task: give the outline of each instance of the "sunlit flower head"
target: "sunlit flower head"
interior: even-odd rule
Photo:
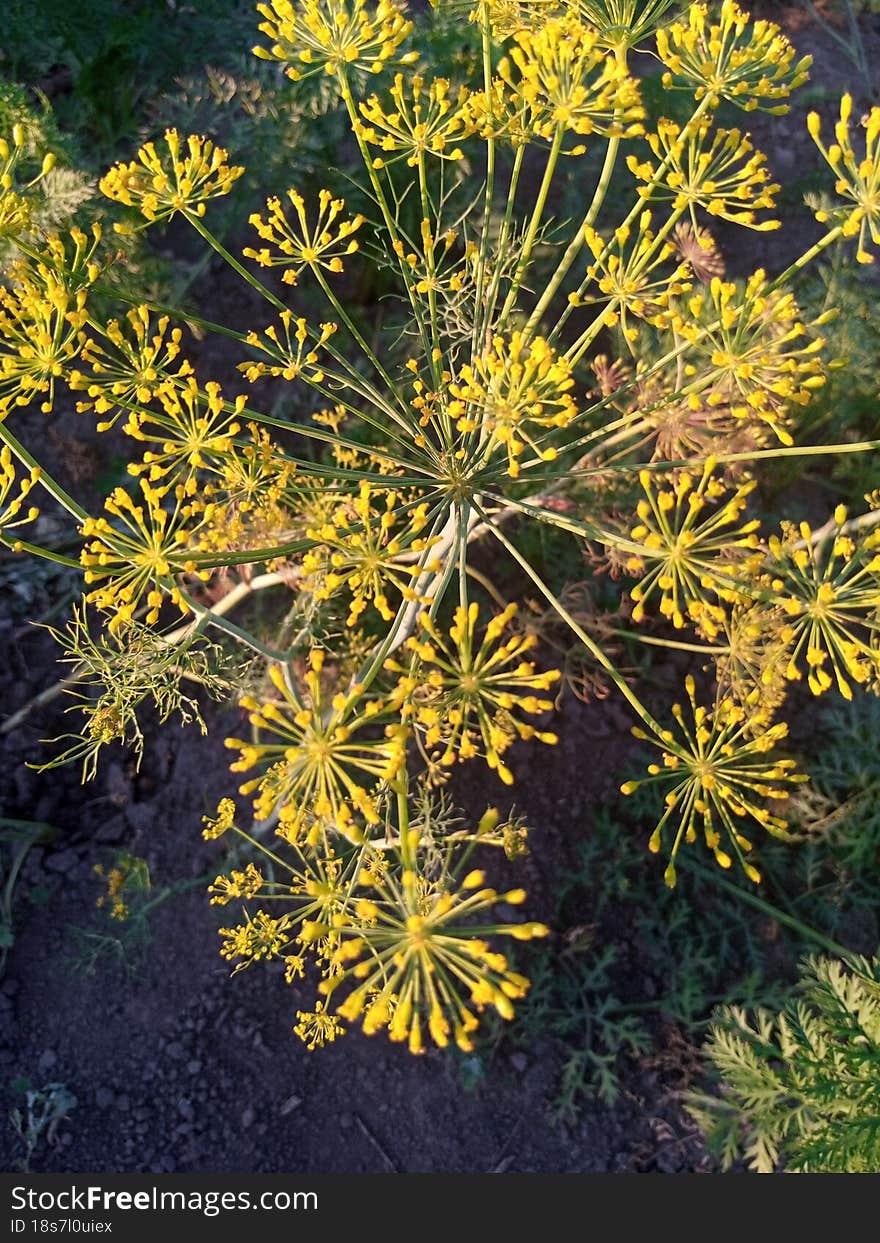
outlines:
[[[656,200],[671,200],[673,209],[689,211],[693,228],[697,229],[695,210],[699,206],[712,215],[761,232],[779,228],[779,220],[755,221],[755,209],[774,208],[774,197],[780,186],[771,184],[763,153],[755,151],[749,139],[738,130],[718,129],[708,120],[685,131],[675,122],[661,118],[646,138],[657,163],[629,155],[627,165],[636,178],[646,184],[638,189],[641,196]],[[667,170],[656,180],[659,168]]]
[[[6,532],[13,528],[35,520],[39,514],[39,510],[33,506],[24,507],[25,501],[29,494],[40,478],[40,468],[33,468],[20,480],[9,446],[4,444],[0,450],[0,541],[14,544],[14,540],[7,539]]]
[[[73,391],[86,394],[77,404],[77,410],[113,416],[98,423],[98,430],[107,430],[132,404],[145,405],[153,400],[158,389],[171,379],[177,381],[191,374],[192,369],[187,360],[179,358],[182,338],[182,328],[170,328],[168,316],[162,316],[154,321],[147,306],[131,307],[123,321],[112,319],[107,322],[102,338],[92,337],[85,341],[78,367],[68,374],[68,384]]]
[[[306,318],[294,318],[293,312],[286,310],[279,314],[280,330],[274,325],[268,326],[261,335],[253,330],[246,335],[247,344],[273,360],[268,363],[261,361],[239,364],[239,368],[251,383],[264,376],[276,376],[291,382],[301,376],[319,385],[325,376],[318,364],[320,348],[338,331],[335,323],[321,323],[318,333],[310,333]]]
[[[746,710],[731,699],[722,699],[712,710],[696,703],[694,679],[690,675],[685,679],[690,711],[688,720],[680,704],[672,705],[678,731],[664,730],[659,738],[634,728],[635,736],[660,748],[662,762],[649,765],[647,778],[623,783],[622,792],[629,795],[643,785],[656,784],[665,789],[665,811],[648,844],[652,852],[666,851],[669,861],[664,876],[669,887],[676,885],[676,857],[683,842],[693,843],[700,834],[722,868],[729,868],[736,858],[751,881],[759,883],[760,873],[745,857],[753,845],[743,831],[756,824],[775,836],[787,836],[786,821],[766,804],[789,798],[791,784],[807,780],[795,771],[795,760],[770,755],[787,733],[786,723],[762,724],[758,712]]]
[[[509,338],[496,337],[490,350],[462,367],[456,380],[448,385],[452,399],[449,409],[459,431],[467,435],[485,434],[506,453],[509,474],[515,478],[520,472],[520,458],[529,446],[541,461],[555,460],[557,450],[547,443],[547,432],[567,426],[578,412],[570,391],[574,385],[570,364],[540,337],[526,338],[522,332],[514,331]]]
[[[543,695],[561,678],[558,670],[539,672],[526,655],[537,643],[536,636],[508,633],[517,606],[511,605],[490,620],[479,642],[477,638],[479,607],[473,602],[466,609],[458,607],[447,638],[425,612],[420,619],[421,635],[410,637],[405,647],[419,659],[414,671],[393,657],[386,662],[386,669],[401,676],[392,699],[403,707],[404,718],[413,720],[429,753],[439,748],[439,763],[444,766],[481,755],[506,784],[512,783],[514,777],[501,757],[518,737],[555,744],[556,734],[538,729],[522,717],[542,715],[555,705]]]
[[[456,161],[463,158],[463,151],[458,144],[472,131],[465,105],[468,95],[466,88],[451,90],[448,79],[436,78],[426,84],[422,76],[397,74],[390,90],[390,104],[373,95],[359,106],[364,121],[357,123],[357,132],[362,140],[381,151],[373,161],[374,167],[380,167],[396,159],[404,158],[409,166],[415,167],[426,154],[442,159]]]
[[[193,532],[186,522],[188,514],[179,502],[171,509],[164,507],[165,493],[141,479],[139,485],[143,501],[137,502],[123,488],[116,488],[104,504],[107,517],[87,518],[82,524],[82,533],[86,540],[81,556],[86,584],[94,584],[85,597],[86,601],[111,614],[108,626],[113,634],[129,626],[137,608],[144,603],[147,624],[157,621],[165,595],[183,611],[188,611],[176,582],[176,574],[196,571],[187,548]]]
[[[374,5],[362,0],[271,0],[257,5],[257,10],[264,20],[259,25],[260,31],[272,41],[271,47],[256,46],[253,51],[259,58],[280,61],[286,65],[285,72],[294,81],[322,71],[331,75],[351,69],[379,73],[396,55],[413,26],[391,0],[378,0]],[[413,60],[415,54],[405,53],[398,59],[404,63]]]
[[[228,164],[228,153],[206,138],[192,134],[182,141],[176,129],[168,129],[159,147],[151,141],[139,149],[136,161],[114,165],[100,181],[100,188],[107,197],[129,207],[136,207],[149,222],[171,218],[179,211],[189,211],[200,217],[205,214],[207,200],[228,194],[245,168]]]
[[[758,269],[740,290],[735,283],[713,278],[707,291],[696,293],[671,313],[670,323],[680,335],[692,342],[684,372],[686,378],[700,377],[700,392],[693,391],[689,398],[696,409],[703,393],[710,405],[728,405],[733,415],[747,422],[761,421],[786,445],[794,443],[785,425],[788,408],[807,404],[813,391],[826,383],[819,352],[826,340],[809,332],[827,322],[831,313],[824,313],[807,326],[802,320],[800,310],[791,293],[770,287],[764,269]]]
[[[788,105],[780,102],[807,79],[812,59],[809,55],[795,62],[795,50],[776,24],[763,20],[754,21],[733,0],[722,0],[718,23],[713,22],[706,3],[694,3],[689,6],[685,20],[657,30],[656,40],[659,57],[668,68],[662,79],[665,89],[694,89],[697,100],[708,96],[711,105],[727,99],[747,111],[758,109],[776,114],[788,112]]]
[[[852,699],[852,683],[864,685],[879,674],[880,664],[877,635],[880,630],[880,533],[876,529],[866,534],[850,533],[845,529],[846,509],[840,505],[835,511],[831,531],[818,539],[805,521],[797,529],[787,523],[781,537],[771,537],[767,570],[772,576],[772,586],[787,617],[790,649],[785,671],[788,679],[800,679],[805,668],[810,689],[817,696],[835,685],[844,698]]]
[[[358,241],[353,237],[365,221],[362,215],[341,219],[345,204],[343,199],[334,199],[328,190],[322,189],[318,195],[318,210],[313,223],[309,222],[305,201],[298,191],[288,189],[287,196],[297,216],[292,223],[277,196],[266,201],[267,218],[255,212],[248,220],[267,245],[258,249],[244,248],[244,255],[265,267],[280,267],[284,269],[282,279],[286,284],[295,285],[299,274],[306,268],[322,268],[334,274],[343,272],[343,259],[358,250]]]
[[[808,117],[808,130],[836,177],[835,189],[847,205],[817,212],[817,217],[822,223],[831,220],[842,226],[844,237],[858,236],[857,260],[862,263],[874,262],[867,245],[880,246],[880,107],[874,106],[863,122],[865,133],[865,153],[863,159],[858,157],[850,137],[850,125],[852,113],[852,97],[845,93],[840,103],[840,119],[835,126],[835,142],[827,148],[820,138],[821,122],[817,113],[811,112]]]
[[[698,624],[713,638],[724,613],[717,600],[735,597],[731,575],[737,555],[757,547],[757,520],[740,521],[755,483],[749,480],[726,497],[726,487],[714,474],[716,463],[710,457],[698,479],[690,471],[682,471],[674,481],[658,489],[650,472],[639,473],[645,496],[637,505],[638,522],[630,530],[630,539],[643,550],[633,554],[627,564],[628,571],[643,576],[630,593],[636,604],[632,618],[642,621],[647,603],[657,594],[660,613],[671,620],[676,629],[684,627],[685,617]]]
[[[270,678],[280,698],[263,702],[247,696],[242,703],[256,732],[254,741],[231,738],[225,744],[241,754],[230,768],[242,772],[257,766],[267,770],[241,787],[242,794],[256,793],[255,814],[263,820],[278,810],[281,831],[296,841],[318,826],[328,827],[354,839],[363,835],[358,818],[373,826],[379,823],[377,800],[380,787],[394,777],[404,759],[405,732],[392,726],[375,738],[367,732],[382,712],[382,703],[371,697],[362,698],[362,687],[330,695],[322,681],[323,651],[313,649],[302,692],[295,690],[279,665],[270,667]]]

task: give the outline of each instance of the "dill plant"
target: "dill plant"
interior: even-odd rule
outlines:
[[[106,626],[96,640],[81,611],[61,643],[102,697],[85,705],[85,762],[112,739],[139,739],[134,711],[146,692],[151,652],[161,673],[162,710],[193,704],[173,691],[174,673],[212,681],[210,633],[251,653],[242,736],[227,739],[251,811],[226,796],[203,835],[238,834],[254,857],[211,885],[212,902],[244,912],[222,930],[222,954],[238,970],[262,959],[282,962],[287,983],[318,983],[313,1007],[299,1012],[295,1031],[314,1048],[356,1023],[419,1051],[429,1042],[469,1049],[483,1009],[509,1019],[529,987],[503,944],[545,936],[545,925],[515,916],[527,894],[486,879],[523,850],[524,827],[489,808],[476,823],[456,816],[442,788],[457,764],[485,765],[506,785],[515,781],[514,743],[550,746],[561,671],[544,665],[536,631],[473,562],[478,543],[523,575],[561,627],[636,715],[638,736],[658,752],[645,780],[663,793],[663,816],[648,842],[674,886],[678,851],[700,839],[719,865],[761,880],[750,854],[755,833],[786,837],[785,800],[801,776],[778,750],[787,732],[779,711],[790,683],[806,677],[813,694],[877,688],[880,539],[873,509],[852,519],[841,506],[817,532],[803,523],[766,531],[754,504],[754,469],[780,456],[872,451],[875,442],[798,446],[800,412],[824,381],[822,314],[805,322],[789,284],[823,250],[855,237],[859,262],[870,262],[880,219],[880,108],[859,125],[845,96],[831,146],[812,117],[809,128],[835,175],[839,203],[819,211],[825,234],[783,273],[728,281],[710,227],[715,217],[746,230],[773,230],[776,187],[745,130],[718,125],[720,105],[779,114],[809,70],[778,29],[725,0],[715,18],[698,2],[677,16],[670,0],[481,0],[460,10],[480,35],[474,80],[435,77],[404,9],[390,0],[273,0],[260,4],[258,56],[295,81],[316,79],[336,93],[359,159],[357,209],[326,187],[272,185],[239,258],[210,229],[212,202],[230,192],[245,170],[211,138],[169,130],[103,176],[101,191],[124,209],[123,234],[182,220],[260,297],[265,314],[245,332],[143,302],[106,317],[95,295],[107,291],[117,251],[98,225],[60,237],[31,226],[33,183],[16,179],[16,139],[6,145],[0,221],[19,254],[0,298],[0,434],[4,447],[4,544],[82,570],[85,608]],[[15,432],[21,408],[36,405],[50,418],[64,388],[85,416],[127,438],[131,478],[93,515],[40,466]],[[611,569],[634,630],[557,590],[523,551],[524,532],[545,523]],[[618,666],[621,633],[691,653],[685,707],[654,714]],[[353,272],[379,268],[397,287],[401,333],[377,338],[344,291]],[[241,390],[229,393],[188,361],[181,320],[223,337],[241,372]],[[24,539],[39,491],[70,515],[83,545],[79,559]],[[649,52],[684,107],[649,128],[630,58]],[[268,591],[295,603],[273,637],[248,622],[248,605]],[[578,219],[552,219],[563,179],[596,173]],[[312,414],[294,426],[271,411],[290,385]],[[307,313],[304,290],[325,301],[324,319]]]

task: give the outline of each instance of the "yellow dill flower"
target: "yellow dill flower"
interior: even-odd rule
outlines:
[[[595,300],[581,292],[592,283],[610,304],[604,318],[605,326],[614,327],[619,323],[625,339],[631,346],[639,332],[629,321],[629,315],[659,325],[658,315],[668,306],[669,299],[690,291],[689,270],[686,264],[680,263],[662,276],[655,273],[676,253],[672,242],[656,243],[655,235],[651,229],[652,214],[646,211],[641,214],[634,239],[628,225],[617,228],[611,240],[606,241],[591,227],[586,228],[584,236],[595,261],[587,268],[585,284],[569,296],[570,305],[581,306]]]
[[[677,0],[572,0],[570,7],[583,22],[593,28],[599,45],[613,52],[620,53],[636,47],[646,39],[657,27],[664,14]]]
[[[559,7],[558,0],[479,0],[469,14],[470,23],[482,24],[487,21],[493,38],[504,39],[524,29],[531,29],[542,26],[548,18],[555,15]]]
[[[272,358],[273,363],[255,362],[238,364],[238,368],[251,383],[264,376],[275,376],[290,381],[302,376],[315,384],[320,384],[324,378],[323,370],[316,366],[320,347],[326,344],[339,327],[333,323],[322,323],[314,347],[309,346],[309,329],[305,318],[294,319],[293,311],[286,310],[280,313],[281,334],[273,324],[266,328],[262,334],[252,331],[247,334],[246,343]]]
[[[750,712],[757,706],[760,710],[759,720],[765,721],[781,706],[785,697],[785,669],[788,662],[792,636],[785,610],[779,605],[745,598],[733,604],[719,629],[728,650],[716,657],[715,672],[721,697],[731,697]],[[717,641],[717,630],[711,637]]]
[[[710,214],[759,231],[779,228],[779,220],[755,222],[755,209],[774,207],[774,197],[780,187],[770,182],[765,158],[738,129],[728,130],[716,128],[708,118],[685,131],[674,121],[660,118],[655,131],[647,134],[645,138],[658,164],[629,155],[626,164],[637,179],[648,184],[639,188],[639,194],[652,200],[671,199],[673,210],[688,210],[693,226],[697,230],[695,207],[702,207]],[[652,183],[661,165],[666,169],[659,182]]]
[[[318,547],[304,555],[302,565],[306,583],[318,600],[327,600],[343,591],[351,594],[347,626],[355,626],[370,605],[388,623],[394,618],[395,610],[388,598],[389,591],[396,591],[406,601],[419,600],[412,584],[425,567],[422,555],[432,542],[419,537],[427,519],[427,505],[422,504],[400,511],[400,494],[393,489],[378,491],[368,482],[362,481],[357,495],[336,508],[320,526],[307,527],[307,536],[318,543]]]
[[[219,934],[225,938],[220,950],[221,957],[230,960],[241,958],[242,962],[236,964],[233,975],[255,961],[276,959],[283,956],[283,952],[290,942],[288,934],[291,917],[285,914],[276,920],[263,911],[259,910],[252,918],[249,914],[244,924],[219,929]]]
[[[311,227],[308,221],[304,198],[292,188],[286,194],[296,212],[298,228],[290,222],[279,199],[274,197],[267,200],[267,219],[256,213],[249,216],[249,222],[268,246],[258,249],[244,248],[244,256],[256,261],[263,267],[284,267],[282,281],[295,286],[299,274],[307,267],[314,269],[321,267],[333,273],[343,272],[343,257],[358,251],[358,242],[352,235],[364,224],[364,217],[359,214],[350,219],[339,220],[345,206],[344,199],[334,199],[327,189],[319,190],[317,219]],[[269,246],[275,247],[280,254],[271,252]]]
[[[236,416],[246,404],[246,394],[239,395],[233,404],[233,413],[228,413],[219,384],[210,381],[201,392],[194,376],[188,376],[185,381],[176,383],[167,382],[156,390],[155,408],[130,412],[124,431],[133,439],[154,447],[146,450],[140,463],[131,463],[127,470],[134,476],[146,474],[152,484],[162,479],[166,485],[174,483],[182,487],[188,496],[197,492],[196,471],[209,468],[219,472],[232,449],[233,438],[242,430]]]
[[[41,255],[16,261],[11,267],[9,287],[0,287],[0,422],[14,406],[26,406],[41,396],[40,410],[49,413],[53,408],[55,383],[80,352],[85,341],[83,329],[88,317],[86,304],[89,285],[98,277],[98,266],[91,260],[101,235],[99,226],[94,226],[91,242],[81,230],[72,230],[73,254],[69,254],[64,240],[57,236],[49,238]]]
[[[32,202],[26,192],[37,186],[55,166],[56,157],[51,153],[44,155],[39,173],[26,183],[15,188],[16,169],[25,152],[26,136],[24,128],[19,122],[12,126],[12,143],[0,136],[0,239],[14,238],[29,230],[32,216]]]
[[[258,891],[263,888],[264,878],[252,862],[242,871],[232,870],[229,876],[219,875],[208,889],[211,904],[224,905],[235,899],[249,899],[255,896]]]
[[[206,816],[202,818],[205,827],[202,831],[202,837],[206,840],[215,840],[234,827],[236,809],[234,801],[230,798],[225,797],[220,800],[214,816]]]
[[[453,399],[448,408],[459,431],[468,435],[488,436],[490,443],[500,445],[508,457],[508,474],[515,478],[520,472],[519,459],[528,445],[542,461],[554,460],[558,453],[542,434],[568,425],[576,416],[577,408],[570,392],[574,385],[570,364],[541,337],[527,338],[521,331],[514,331],[508,339],[498,335],[488,351],[462,367],[456,381],[449,383],[448,390]]]
[[[138,505],[123,488],[116,488],[105,503],[105,511],[111,517],[87,518],[80,529],[87,541],[81,554],[85,583],[97,585],[85,595],[85,601],[113,614],[107,628],[114,634],[129,625],[142,599],[147,607],[146,620],[149,625],[158,620],[165,593],[185,613],[187,609],[175,580],[176,573],[194,571],[187,545],[193,530],[185,525],[188,514],[178,500],[172,511],[164,508],[165,490],[154,489],[145,479],[139,479],[143,503]]]
[[[334,1042],[336,1038],[344,1033],[345,1029],[337,1016],[326,1013],[325,1003],[318,1001],[313,1012],[297,1011],[297,1023],[292,1030],[304,1042],[310,1051]]]
[[[485,885],[484,873],[476,869],[458,881],[447,872],[433,881],[407,868],[399,879],[391,873],[373,880],[369,895],[354,903],[354,940],[344,939],[336,956],[337,972],[318,987],[331,996],[343,983],[355,985],[336,1011],[346,1021],[361,1019],[367,1035],[386,1028],[392,1041],[407,1041],[411,1052],[421,1053],[429,1037],[438,1047],[446,1047],[452,1039],[463,1051],[472,1048],[471,1037],[479,1022],[471,1007],[479,1011],[490,1005],[505,1019],[513,1018],[513,1002],[525,995],[530,982],[512,970],[505,956],[492,949],[486,937],[504,934],[523,941],[548,934],[541,924],[473,924],[499,902],[521,903],[525,897],[522,889],[500,894]]]
[[[17,478],[17,471],[9,446],[4,444],[0,449],[0,541],[9,542],[5,538],[5,531],[35,520],[39,515],[39,510],[32,506],[22,513],[22,508],[30,491],[39,480],[41,472],[39,468],[32,468],[26,477],[22,478],[18,484],[17,492],[13,493]]]
[[[629,573],[645,575],[630,592],[634,601],[633,620],[643,621],[646,604],[654,594],[659,594],[659,611],[679,629],[685,625],[685,617],[698,624],[711,639],[718,633],[718,625],[724,618],[724,609],[709,599],[710,594],[728,601],[737,594],[731,579],[738,550],[757,548],[759,521],[739,521],[756,482],[748,480],[718,505],[726,490],[724,484],[714,477],[715,459],[709,458],[698,481],[685,470],[667,487],[657,490],[651,472],[641,471],[639,478],[646,497],[637,504],[638,523],[630,530],[630,539],[641,546],[642,551],[630,557],[625,566]]]
[[[139,148],[135,162],[115,164],[100,181],[100,189],[109,198],[126,206],[136,207],[149,222],[171,218],[179,211],[188,211],[200,216],[205,215],[205,204],[208,199],[228,194],[245,168],[228,164],[228,152],[206,138],[191,134],[183,142],[176,129],[167,129],[164,135],[164,147],[159,152],[152,141]]]
[[[644,116],[637,85],[632,79],[622,76],[614,58],[607,55],[593,30],[570,17],[550,19],[538,29],[517,31],[506,57],[498,65],[498,76],[509,92],[523,100],[529,114],[529,128],[535,135],[551,140],[559,126],[582,137],[595,133],[614,136],[632,136],[642,132],[641,121]]]
[[[188,361],[179,357],[183,330],[175,326],[169,333],[169,318],[163,315],[153,323],[147,306],[137,306],[127,311],[124,323],[112,318],[103,330],[104,340],[88,339],[83,346],[80,364],[89,371],[74,369],[67,378],[72,391],[85,393],[86,397],[76,404],[79,412],[91,410],[100,415],[113,412],[113,418],[97,423],[98,430],[108,430],[123,411],[133,404],[145,405],[152,401],[158,389],[170,380],[191,375],[192,369]]]
[[[880,653],[876,641],[880,619],[880,531],[854,536],[845,531],[846,509],[841,505],[835,510],[830,530],[818,539],[805,521],[797,528],[785,523],[782,538],[771,536],[767,569],[772,577],[772,587],[787,616],[791,652],[784,672],[789,679],[801,678],[800,663],[806,664],[808,685],[814,695],[821,695],[835,684],[845,699],[852,699],[851,681],[863,685],[880,671]]]
[[[761,421],[769,427],[784,445],[794,443],[784,424],[788,405],[807,405],[812,391],[826,383],[818,353],[825,344],[824,337],[811,337],[807,329],[822,326],[832,315],[826,312],[806,326],[800,317],[800,311],[792,295],[784,290],[768,290],[766,272],[759,268],[739,291],[735,283],[713,278],[707,292],[701,291],[670,313],[670,325],[682,336],[693,342],[684,371],[688,380],[697,377],[710,405],[728,405],[733,415],[747,422]],[[702,399],[694,390],[688,399],[696,409]]]
[[[707,95],[712,106],[724,98],[747,111],[758,109],[778,115],[788,111],[788,105],[776,102],[784,99],[807,79],[812,57],[807,56],[794,63],[795,50],[776,24],[763,20],[753,21],[733,0],[722,0],[718,24],[711,23],[707,4],[695,3],[688,6],[687,19],[656,30],[657,53],[668,69],[661,78],[665,89],[694,89],[697,100]]]
[[[874,260],[867,248],[869,241],[875,246],[880,245],[880,131],[880,107],[874,106],[863,122],[865,129],[865,158],[858,159],[850,137],[850,123],[852,112],[852,97],[846,93],[841,99],[839,120],[835,126],[835,142],[827,148],[820,138],[821,122],[817,113],[811,112],[807,119],[808,131],[836,176],[835,191],[846,201],[846,205],[827,211],[816,211],[816,218],[822,223],[832,220],[842,225],[844,237],[858,236],[857,261],[870,264]]]
[[[412,29],[412,24],[390,0],[379,0],[373,7],[363,0],[271,0],[256,7],[263,20],[258,27],[272,42],[271,48],[256,46],[252,50],[258,58],[280,61],[286,65],[285,73],[294,81],[322,71],[331,75],[345,72],[347,68],[374,73],[380,72],[396,53]],[[416,53],[404,53],[399,59],[400,63],[409,63],[416,57]]]
[[[758,709],[747,710],[730,699],[723,699],[711,710],[696,704],[694,679],[688,675],[686,682],[692,724],[687,722],[681,705],[675,703],[672,710],[679,732],[664,731],[659,738],[633,728],[634,735],[661,748],[661,763],[650,764],[647,779],[626,782],[620,789],[628,795],[644,784],[656,784],[669,788],[665,796],[666,810],[649,840],[649,850],[659,852],[667,831],[673,834],[665,880],[671,888],[676,882],[675,860],[682,842],[695,842],[700,832],[721,867],[729,868],[736,857],[751,881],[759,883],[761,873],[744,859],[752,844],[742,831],[752,820],[774,836],[786,837],[786,821],[768,810],[764,800],[787,800],[790,785],[807,779],[794,771],[796,761],[769,755],[787,734],[786,723],[768,724]]]
[[[355,129],[362,140],[381,149],[384,155],[373,160],[374,167],[382,167],[393,159],[405,158],[408,166],[415,167],[426,153],[442,159],[456,161],[464,158],[461,148],[455,145],[467,136],[471,129],[465,104],[469,94],[464,86],[452,93],[448,79],[436,78],[426,85],[422,74],[407,76],[398,73],[390,90],[391,106],[386,106],[375,94],[358,106],[367,124],[359,121]]]
[[[257,733],[255,742],[229,738],[225,745],[240,752],[240,758],[231,764],[232,771],[246,771],[257,765],[271,764],[268,773],[241,786],[241,793],[257,793],[254,812],[263,820],[278,808],[284,832],[296,838],[302,829],[318,822],[354,839],[363,835],[354,818],[360,815],[370,826],[379,823],[377,800],[380,787],[394,777],[404,759],[404,733],[389,726],[384,737],[373,738],[363,733],[381,714],[384,706],[374,698],[361,701],[359,687],[328,697],[321,680],[324,653],[314,648],[305,678],[306,696],[293,691],[279,666],[271,666],[269,674],[281,700],[261,703],[250,697],[241,700]]]
[[[403,718],[416,723],[418,735],[430,750],[440,746],[439,764],[446,766],[483,754],[489,767],[507,784],[513,783],[513,774],[500,758],[518,737],[553,744],[558,740],[554,733],[539,730],[521,718],[553,710],[553,700],[541,697],[561,678],[558,669],[538,673],[533,662],[523,658],[538,643],[535,634],[504,636],[518,609],[512,604],[490,620],[480,642],[476,642],[479,606],[472,602],[467,609],[457,607],[447,640],[427,613],[419,617],[423,635],[409,637],[405,648],[419,659],[413,667],[389,657],[384,668],[401,676],[390,701],[401,707]]]

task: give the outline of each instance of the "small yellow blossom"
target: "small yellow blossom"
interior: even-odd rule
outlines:
[[[294,81],[322,71],[330,75],[342,73],[349,69],[378,73],[393,59],[412,29],[412,24],[390,0],[379,0],[372,8],[363,0],[269,0],[256,6],[263,20],[258,29],[272,41],[271,47],[255,46],[252,52],[259,58],[279,61],[286,65],[285,72]],[[414,60],[414,53],[405,53],[399,58],[403,64]]]
[[[190,135],[183,141],[175,128],[165,131],[163,148],[158,151],[155,143],[149,141],[137,152],[137,160],[113,166],[100,181],[100,188],[107,197],[126,206],[136,207],[149,222],[167,219],[182,211],[189,211],[200,217],[205,214],[207,199],[228,194],[245,168],[228,164],[228,152],[205,137]]]
[[[835,126],[835,142],[827,148],[820,138],[821,124],[817,112],[810,113],[807,120],[809,132],[836,177],[835,190],[845,201],[845,206],[816,212],[817,219],[824,223],[831,220],[842,226],[843,235],[849,237],[858,236],[857,260],[861,263],[873,263],[873,256],[867,248],[870,241],[874,246],[880,245],[880,107],[874,106],[863,120],[865,132],[865,156],[859,160],[849,135],[853,100],[848,93],[841,98],[839,122]]]
[[[266,200],[267,218],[255,213],[248,219],[267,246],[259,248],[245,248],[244,255],[265,267],[284,267],[282,281],[295,286],[299,274],[306,268],[323,268],[335,274],[343,271],[343,258],[358,250],[358,242],[353,236],[365,221],[360,213],[351,219],[339,219],[345,207],[344,199],[336,199],[325,189],[319,190],[317,219],[309,225],[304,198],[296,190],[287,190],[287,196],[296,213],[298,224],[291,224],[279,199],[275,197]]]

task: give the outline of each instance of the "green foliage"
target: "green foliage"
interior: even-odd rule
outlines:
[[[705,1051],[721,1080],[721,1097],[694,1096],[690,1106],[727,1168],[741,1156],[758,1172],[773,1172],[780,1166],[792,1172],[847,1173],[876,1172],[880,1165],[880,960],[861,959],[848,966],[829,958],[809,958],[802,966],[799,994],[777,1015],[761,1009],[751,1017],[740,1008],[727,1007],[716,1016]]]

